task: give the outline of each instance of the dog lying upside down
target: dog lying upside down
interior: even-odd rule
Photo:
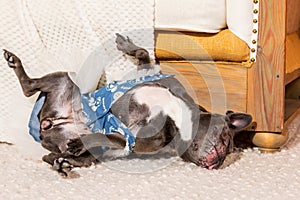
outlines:
[[[161,77],[155,80],[144,82],[137,82],[111,103],[108,112],[118,120],[134,138],[130,152],[138,154],[152,154],[170,144],[179,156],[186,161],[194,163],[199,166],[210,169],[214,169],[221,166],[226,156],[233,149],[233,138],[236,133],[246,128],[252,122],[252,117],[248,114],[229,111],[224,115],[209,112],[195,103],[180,83],[172,76],[156,75]],[[111,132],[101,133],[93,133],[91,127],[86,121],[82,106],[82,96],[78,87],[70,78],[67,72],[57,72],[46,75],[40,78],[30,78],[26,73],[19,58],[11,52],[4,50],[4,57],[19,79],[24,95],[28,97],[40,91],[45,94],[45,101],[39,113],[38,118],[40,125],[41,145],[51,152],[43,157],[44,161],[54,166],[56,170],[68,176],[73,167],[86,167],[98,161],[96,154],[103,154],[103,147],[122,150],[126,151],[129,144],[128,137],[123,131],[117,128]],[[133,44],[129,39],[117,34],[116,40],[118,49],[129,55],[138,59],[138,69],[151,69],[149,54],[146,50]]]

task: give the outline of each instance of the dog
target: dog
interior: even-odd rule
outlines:
[[[153,154],[167,146],[171,146],[182,159],[208,169],[216,169],[221,166],[227,154],[233,150],[233,139],[234,135],[249,126],[252,121],[251,115],[229,111],[224,115],[210,112],[194,102],[181,83],[173,75],[149,82],[138,83],[117,99],[112,105],[109,112],[120,120],[134,136],[135,140],[131,151],[136,154]],[[92,132],[86,122],[82,106],[80,89],[70,78],[67,72],[57,72],[46,75],[40,78],[31,78],[27,75],[19,58],[11,52],[4,50],[4,55],[9,67],[13,69],[21,85],[24,94],[27,98],[40,91],[46,94],[45,101],[39,113],[41,145],[51,152],[47,155],[43,156],[43,160],[53,166],[54,169],[66,176],[70,175],[71,170],[75,167],[87,167],[99,161],[106,148],[125,151],[129,143],[124,135],[117,131],[106,134]],[[118,50],[138,60],[138,70],[152,68],[148,51],[136,45],[127,37],[117,34],[116,42]]]

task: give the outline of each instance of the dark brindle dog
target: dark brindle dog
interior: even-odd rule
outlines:
[[[233,138],[235,134],[248,126],[253,119],[250,115],[242,113],[235,113],[230,111],[223,115],[211,113],[195,103],[180,83],[173,76],[155,81],[139,84],[131,89],[122,96],[112,105],[111,113],[118,117],[129,129],[135,137],[134,154],[147,154],[156,152],[166,146],[171,144],[179,156],[185,160],[209,169],[218,168],[223,162],[226,156],[233,148]],[[126,145],[126,140],[124,136],[118,133],[104,134],[93,134],[85,123],[83,115],[79,88],[72,81],[66,72],[58,72],[49,74],[40,78],[32,79],[26,74],[19,58],[12,53],[4,50],[4,57],[17,76],[22,87],[24,95],[28,97],[39,91],[46,93],[46,100],[39,114],[41,143],[44,148],[48,149],[51,153],[42,159],[55,167],[58,171],[68,175],[72,167],[86,167],[97,161],[97,154],[102,154],[103,146],[115,149],[124,149]],[[127,38],[117,34],[117,46],[119,50],[138,59],[138,68],[151,68],[149,55],[146,50],[135,45]]]

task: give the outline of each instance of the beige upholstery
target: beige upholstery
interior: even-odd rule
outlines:
[[[156,45],[155,53],[158,60],[198,60],[228,61],[235,62],[244,63],[245,66],[249,66],[249,54],[250,50],[246,43],[239,38],[227,29],[215,34],[202,33],[190,32],[186,32],[156,31],[155,37]]]

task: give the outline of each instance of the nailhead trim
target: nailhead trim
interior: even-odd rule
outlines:
[[[252,41],[250,47],[250,62],[252,63],[256,62],[257,51],[257,47],[258,31],[258,23],[259,5],[259,0],[253,0],[253,21],[252,37]]]

